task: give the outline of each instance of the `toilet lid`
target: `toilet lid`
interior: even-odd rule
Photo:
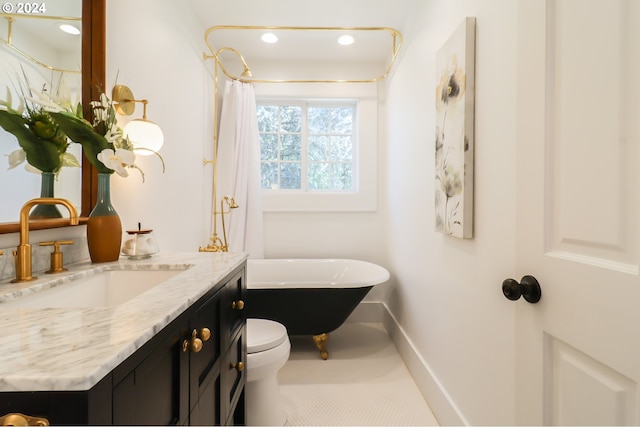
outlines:
[[[253,353],[260,352],[274,348],[283,343],[287,338],[287,331],[284,325],[274,321],[265,319],[252,319],[247,319],[247,353]]]

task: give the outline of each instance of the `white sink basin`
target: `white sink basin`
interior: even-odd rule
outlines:
[[[128,301],[159,284],[185,271],[185,269],[174,269],[170,270],[109,270],[100,272],[93,275],[80,277],[68,283],[20,297],[8,302],[0,303],[0,311],[8,309],[25,308],[29,309],[38,308],[83,308],[116,307]]]

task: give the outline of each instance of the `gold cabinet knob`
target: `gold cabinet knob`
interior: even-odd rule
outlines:
[[[243,362],[239,362],[235,363],[231,363],[230,366],[231,369],[235,369],[239,372],[243,371],[245,367],[245,366]]]
[[[192,332],[192,336],[190,340],[185,339],[182,344],[182,352],[186,352],[189,350],[195,353],[202,351],[203,343],[201,339],[197,337],[198,332],[195,328]]]
[[[205,327],[200,329],[200,336],[203,342],[204,342],[208,341],[211,337],[211,330]]]
[[[195,353],[197,353],[201,351],[203,346],[202,340],[201,340],[198,338],[192,338],[190,346],[191,351]]]
[[[244,301],[240,300],[236,301],[233,301],[231,307],[232,305],[232,309],[241,310],[243,309],[245,305]]]

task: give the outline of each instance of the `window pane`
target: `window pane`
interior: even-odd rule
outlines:
[[[302,149],[301,140],[301,135],[297,134],[290,135],[289,133],[285,135],[281,135],[281,147],[280,160],[301,160],[301,153]]]
[[[332,116],[332,133],[338,133],[343,134],[347,133],[351,134],[353,127],[353,108],[334,108]]]
[[[301,163],[281,163],[280,166],[280,188],[285,189],[301,189]]]
[[[278,138],[277,134],[260,134],[261,152],[261,160],[277,160],[278,156]]]
[[[329,126],[330,108],[309,107],[307,116],[308,118],[308,130],[310,134],[329,134]]]
[[[335,106],[318,100],[313,107],[303,103],[296,105],[298,101],[292,101],[292,105],[259,105],[257,112],[260,132],[261,154],[261,184],[263,189],[281,189],[311,191],[351,190],[353,186],[352,178],[355,149],[354,131],[355,105]]]
[[[314,190],[326,190],[330,188],[329,169],[329,163],[313,163],[309,165],[308,188]]]
[[[278,188],[279,183],[278,178],[278,162],[261,162],[261,189],[269,189]]]
[[[333,189],[340,190],[352,190],[352,171],[351,164],[341,163],[332,164],[332,181]]]
[[[308,159],[311,161],[327,161],[329,158],[329,143],[330,139],[326,136],[308,136]]]
[[[257,114],[259,129],[260,132],[278,132],[278,106],[261,106],[260,104],[257,108]]]
[[[284,132],[301,132],[302,123],[301,116],[302,111],[301,107],[297,106],[281,106],[280,109],[280,114],[281,130]]]
[[[352,157],[352,140],[351,136],[333,136],[331,139],[332,142],[331,147],[331,158],[335,161],[351,161]]]

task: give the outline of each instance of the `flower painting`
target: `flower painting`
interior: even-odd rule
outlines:
[[[459,238],[473,238],[473,178],[474,124],[474,73],[475,51],[475,18],[467,18],[437,53],[436,121],[435,144],[435,225],[437,231]]]

